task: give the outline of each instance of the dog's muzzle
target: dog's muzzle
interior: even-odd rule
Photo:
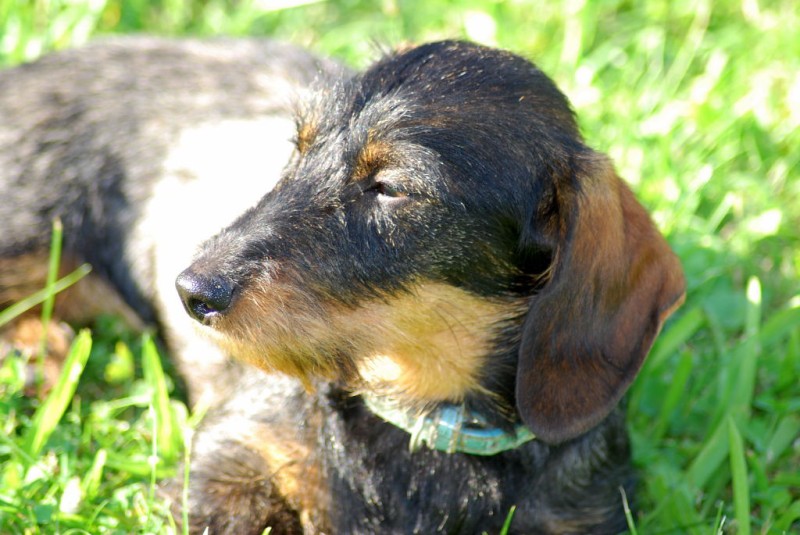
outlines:
[[[232,304],[234,293],[234,286],[230,283],[221,278],[202,275],[189,268],[182,272],[176,279],[176,287],[185,309],[190,316],[206,326],[215,318],[225,313]]]

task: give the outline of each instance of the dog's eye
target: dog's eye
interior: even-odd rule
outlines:
[[[387,182],[379,181],[373,184],[366,189],[365,192],[371,192],[385,197],[398,199],[407,197],[407,193],[400,188],[397,184]]]

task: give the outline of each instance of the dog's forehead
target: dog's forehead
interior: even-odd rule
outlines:
[[[572,111],[566,98],[549,78],[527,59],[509,52],[460,41],[444,41],[424,45],[384,57],[365,71],[318,91],[312,113],[307,114],[302,122],[305,132],[330,137],[344,134],[346,139],[362,144],[379,133],[384,136],[402,137],[413,132],[415,126],[445,126],[456,129],[462,122],[483,127],[521,125],[527,120],[567,131],[569,135],[579,136]]]
[[[341,125],[343,118],[366,115],[377,119],[380,114],[386,115],[386,119],[398,118],[408,114],[414,108],[421,108],[423,104],[430,104],[428,97],[448,93],[468,92],[485,85],[485,78],[492,76],[502,77],[502,65],[511,60],[522,61],[528,68],[533,66],[516,56],[499,50],[485,49],[474,44],[458,42],[443,42],[429,44],[385,56],[363,72],[338,80],[319,80],[311,106],[302,113],[306,118],[328,118],[328,123]],[[468,80],[478,77],[478,83],[472,83]]]
[[[308,140],[322,136],[339,142],[343,139],[354,140],[363,143],[374,139],[379,134],[385,137],[400,134],[398,127],[418,116],[422,108],[421,103],[402,92],[387,94],[378,93],[366,94],[360,86],[357,80],[352,80],[345,84],[342,84],[334,90],[326,90],[318,93],[312,107],[300,114],[298,132]]]
[[[354,80],[333,90],[327,90],[319,93],[312,106],[302,111],[298,118],[296,140],[299,151],[317,170],[333,166],[343,171],[348,165],[373,167],[379,161],[386,163],[397,158],[387,158],[392,152],[391,147],[398,151],[401,146],[406,148],[402,154],[409,158],[415,152],[407,146],[415,144],[414,132],[422,123],[419,103],[403,94],[371,95],[365,100]]]

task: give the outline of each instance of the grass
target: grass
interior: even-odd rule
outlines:
[[[800,39],[800,7],[795,0],[546,2],[485,0],[371,2],[364,0],[302,2],[258,0],[160,0],[34,0],[0,4],[0,63],[12,64],[104,34],[142,31],[173,35],[197,34],[270,35],[302,44],[362,67],[381,44],[462,36],[509,48],[534,59],[572,98],[589,144],[610,154],[681,257],[690,283],[687,302],[664,329],[630,394],[630,428],[642,477],[630,531],[645,534],[788,533],[800,531],[800,172]],[[153,489],[156,480],[173,472],[182,453],[183,430],[193,425],[161,367],[154,342],[120,331],[115,322],[104,318],[90,334],[79,333],[61,384],[42,403],[24,394],[22,359],[11,355],[0,368],[0,532],[168,533],[175,529]]]

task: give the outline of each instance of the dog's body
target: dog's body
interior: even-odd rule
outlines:
[[[136,82],[59,93],[46,78],[81,56],[41,63],[0,76],[0,96],[16,76],[29,77],[21,102],[51,102],[45,110],[0,97],[0,192],[16,200],[0,217],[16,226],[0,240],[0,297],[11,298],[36,282],[18,269],[42,258],[50,219],[57,214],[64,220],[71,263],[88,260],[144,321],[161,321],[195,396],[210,392],[217,401],[195,440],[190,493],[192,528],[217,533],[257,533],[271,525],[274,533],[496,533],[515,506],[510,533],[615,533],[625,528],[620,489],[632,494],[633,477],[622,409],[614,408],[637,372],[661,325],[683,297],[683,278],[676,259],[606,159],[584,146],[565,98],[541,72],[517,56],[464,43],[435,43],[390,56],[357,77],[291,48],[268,45],[271,58],[234,46],[219,66],[209,64],[209,53],[188,54],[180,43],[133,42],[87,50],[86,63],[127,57],[134,80],[161,60],[182,65]],[[375,414],[376,399],[404,415],[437,415],[453,406],[509,438],[530,429],[538,436],[489,455],[409,446],[409,433]],[[261,191],[236,191],[243,215],[203,247],[176,283],[186,310],[227,353],[283,376],[222,363],[221,357],[187,333],[168,280],[189,264],[187,247],[227,223],[214,196],[204,206],[194,190],[229,191],[234,175],[263,176]],[[286,93],[304,93],[316,76],[314,95],[302,99],[294,156],[276,137],[288,139]],[[188,239],[153,222],[176,210],[188,230],[213,213],[211,220]],[[250,134],[247,144],[209,145],[208,140],[230,140],[233,130]],[[121,100],[108,107],[97,93],[115,87]],[[290,161],[278,186],[258,201],[277,179],[276,162]],[[183,85],[200,71],[206,79],[194,88]],[[244,158],[248,166],[216,174]],[[270,152],[251,160],[260,145]],[[187,150],[206,146],[213,154]],[[210,186],[198,178],[217,178]]]

